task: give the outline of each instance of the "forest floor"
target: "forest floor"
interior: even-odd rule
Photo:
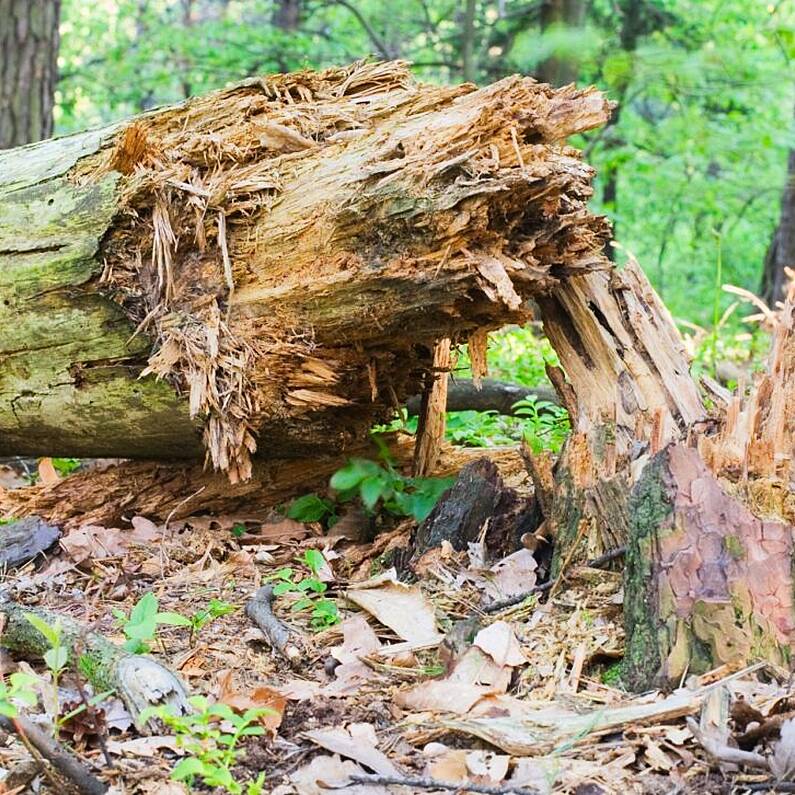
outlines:
[[[119,793],[174,793],[190,791],[184,783],[169,779],[181,759],[195,757],[210,765],[194,775],[190,790],[213,790],[206,771],[232,781],[216,792],[335,793],[379,794],[441,791],[511,793],[717,792],[767,790],[769,775],[740,774],[728,760],[736,737],[748,747],[764,746],[790,712],[790,674],[767,666],[741,671],[723,669],[684,681],[678,691],[631,696],[621,688],[620,663],[623,652],[621,572],[580,566],[540,593],[519,599],[543,575],[530,551],[524,548],[485,570],[476,545],[464,554],[443,545],[422,556],[412,584],[397,583],[392,566],[393,551],[406,544],[415,523],[404,519],[369,541],[356,541],[274,513],[264,520],[243,516],[194,517],[164,526],[136,516],[124,528],[81,526],[63,535],[57,553],[8,575],[2,583],[21,602],[67,616],[120,643],[136,637],[135,625],[152,593],[164,619],[144,642],[158,660],[180,675],[192,695],[229,705],[256,733],[240,737],[233,752],[221,760],[219,736],[232,730],[228,720],[200,705],[198,723],[180,722],[154,736],[139,733],[120,699],[108,694],[92,710],[80,710],[80,690],[88,684],[67,667],[54,689],[52,673],[43,664],[2,657],[3,673],[32,673],[42,706],[28,715],[51,727],[61,715],[58,737]],[[0,740],[0,769],[5,793],[56,789],[14,734]],[[274,612],[293,628],[291,661],[271,648],[244,608],[264,584],[277,585]],[[520,491],[531,488],[517,452],[514,464],[501,464],[505,482]],[[772,747],[784,766],[793,744],[786,739]],[[736,704],[730,719],[725,710],[729,693]],[[518,603],[500,608],[497,602],[513,597]],[[701,713],[700,729],[686,720]]]

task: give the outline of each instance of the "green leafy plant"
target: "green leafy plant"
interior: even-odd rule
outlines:
[[[544,448],[558,453],[570,431],[569,415],[565,409],[550,402],[539,399],[534,395],[518,401],[513,405],[514,414],[523,421],[523,434],[534,453],[540,453]]]
[[[406,477],[397,472],[388,460],[383,466],[371,460],[358,458],[349,459],[345,466],[335,472],[330,481],[331,488],[335,490],[340,501],[346,502],[358,497],[366,510],[373,513],[379,506],[389,513],[398,516],[412,516],[418,521],[423,521],[434,507],[442,493],[452,485],[453,478],[416,478]]]
[[[159,625],[183,626],[191,627],[191,620],[177,613],[171,612],[160,612],[157,598],[151,591],[143,595],[132,609],[129,616],[121,610],[115,609],[113,613],[117,620],[119,625],[127,639],[123,647],[134,654],[148,653],[151,649],[150,644],[154,641]]]
[[[81,463],[80,459],[72,458],[52,458],[51,461],[54,468],[61,477],[65,477],[71,474],[81,467]]]
[[[232,527],[231,532],[232,536],[236,538],[240,538],[246,534],[246,528],[244,524],[238,523]]]
[[[43,654],[43,659],[52,676],[53,687],[57,689],[59,678],[68,661],[69,654],[68,647],[63,644],[62,628],[60,620],[51,625],[39,616],[33,613],[25,613],[24,616],[28,623],[42,635],[50,648]]]
[[[208,603],[206,608],[195,612],[190,616],[189,621],[191,629],[191,635],[190,639],[192,644],[194,639],[203,628],[216,619],[234,612],[237,608],[235,605],[213,597]]]
[[[308,549],[298,561],[310,570],[310,576],[303,576],[290,567],[285,567],[277,571],[271,578],[278,581],[273,590],[275,596],[292,594],[297,597],[290,610],[295,611],[311,610],[311,625],[319,630],[337,623],[341,620],[336,602],[324,595],[327,590],[327,585],[319,579],[319,572],[325,561],[319,550]]]
[[[287,516],[292,519],[302,522],[327,522],[329,519],[336,518],[335,506],[332,502],[313,493],[310,493],[298,498],[292,502],[287,511]]]
[[[197,781],[210,788],[220,787],[232,795],[260,795],[264,790],[264,772],[255,780],[242,784],[233,777],[232,768],[243,753],[241,742],[245,737],[262,735],[266,731],[259,723],[260,718],[272,713],[268,708],[247,709],[242,715],[236,714],[228,705],[221,703],[210,704],[204,696],[194,696],[188,700],[195,711],[187,715],[178,715],[168,706],[148,708],[142,711],[140,718],[143,723],[155,717],[172,730],[176,738],[177,747],[186,751],[189,755],[180,760],[171,771],[171,778],[192,786]]]
[[[34,688],[36,677],[20,672],[15,672],[8,676],[7,681],[0,679],[0,715],[9,718],[15,718],[19,715],[16,701],[28,706],[34,706],[37,702],[37,696]]]

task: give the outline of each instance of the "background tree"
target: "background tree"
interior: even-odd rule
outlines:
[[[0,150],[40,140],[52,136],[54,96],[57,79],[57,66],[59,35],[60,0],[0,0]]]

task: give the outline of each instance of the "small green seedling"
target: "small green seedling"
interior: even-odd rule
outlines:
[[[34,687],[37,681],[36,677],[20,672],[16,672],[8,675],[8,681],[0,680],[0,715],[12,719],[16,718],[19,714],[16,702],[20,702],[27,706],[35,706],[37,702],[37,695]]]
[[[265,732],[258,719],[273,713],[269,708],[255,708],[246,710],[242,715],[236,714],[228,705],[220,703],[211,704],[203,696],[195,696],[188,700],[195,711],[187,715],[177,715],[166,705],[142,710],[140,718],[143,723],[154,717],[171,729],[176,737],[177,747],[185,750],[189,755],[179,761],[171,771],[171,778],[191,786],[197,781],[210,788],[220,787],[232,795],[260,795],[264,790],[264,773],[244,786],[233,777],[232,768],[243,752],[240,743],[244,737],[261,735]]]
[[[43,659],[52,676],[53,687],[57,689],[60,676],[68,661],[69,654],[67,646],[63,645],[62,628],[60,620],[51,625],[39,616],[33,613],[25,613],[24,616],[28,623],[43,636],[50,648],[43,654]]]
[[[191,643],[201,630],[207,625],[216,619],[234,612],[237,608],[235,605],[212,597],[208,603],[207,607],[194,613],[189,619],[191,630]]]
[[[133,608],[128,617],[123,611],[115,609],[113,613],[127,639],[123,648],[135,654],[142,654],[151,651],[150,644],[154,641],[159,625],[183,626],[192,627],[191,620],[177,613],[171,612],[160,612],[157,597],[151,592],[146,592]]]
[[[309,569],[311,576],[301,577],[290,567],[285,567],[277,571],[271,578],[278,581],[273,590],[274,595],[292,594],[299,597],[290,610],[299,611],[311,609],[311,625],[318,630],[336,624],[341,620],[336,602],[322,595],[327,591],[327,585],[319,579],[319,573],[325,562],[322,553],[314,549],[308,549],[298,561]]]
[[[236,538],[240,538],[244,536],[247,531],[245,525],[240,523],[236,523],[232,528],[231,532],[232,536]]]

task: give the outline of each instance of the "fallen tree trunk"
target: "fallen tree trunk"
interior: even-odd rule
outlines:
[[[439,340],[465,341],[471,334],[527,318],[523,301],[564,283],[571,276],[607,266],[601,254],[609,224],[585,210],[593,173],[563,141],[567,136],[603,124],[609,115],[609,104],[596,90],[557,89],[514,76],[484,89],[417,85],[401,63],[387,63],[261,78],[106,128],[0,154],[0,453],[106,457],[197,458],[205,448],[214,466],[235,478],[248,476],[254,447],[270,458],[344,450],[420,389]]]

